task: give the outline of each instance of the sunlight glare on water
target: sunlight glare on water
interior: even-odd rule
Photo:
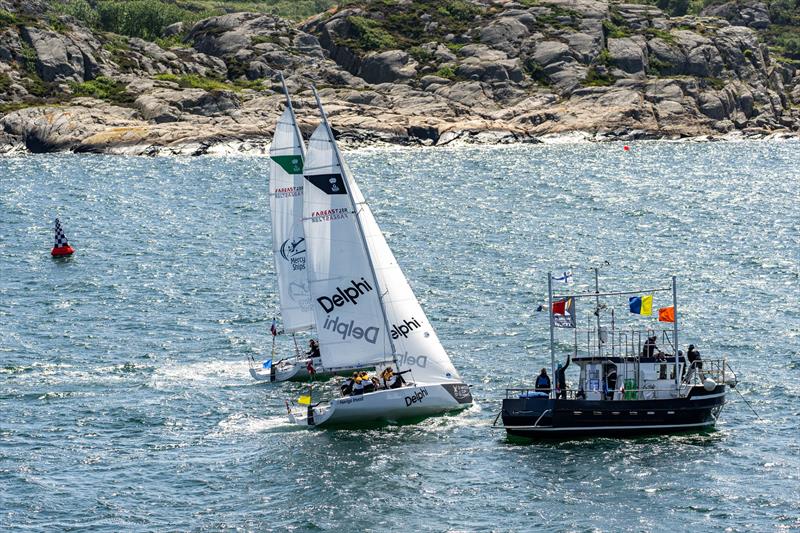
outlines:
[[[800,144],[788,142],[696,143],[640,142],[627,152],[617,143],[421,149],[366,149],[345,154],[392,248],[457,368],[472,386],[477,405],[461,413],[407,426],[354,431],[308,431],[288,425],[283,404],[306,389],[296,384],[266,386],[253,383],[245,360],[270,357],[270,324],[277,311],[264,158],[140,158],[64,155],[0,158],[0,529],[8,531],[119,530],[346,530],[356,516],[365,530],[442,531],[620,530],[637,531],[698,530],[769,531],[800,528],[800,446],[797,442],[800,356]],[[534,311],[546,299],[546,272],[573,269],[577,289],[590,287],[593,266],[599,266],[603,287],[617,289],[667,284],[673,272],[678,278],[683,340],[697,344],[704,357],[727,357],[743,382],[737,387],[764,419],[759,422],[737,394],[731,395],[715,432],[650,438],[519,445],[490,429],[506,387],[530,384],[538,369],[549,362],[546,315]],[[51,260],[52,222],[58,215],[77,254],[65,261]],[[278,353],[292,352],[291,339],[281,336]]]

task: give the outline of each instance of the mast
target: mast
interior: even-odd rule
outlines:
[[[557,379],[555,372],[554,334],[554,325],[553,302],[552,279],[552,274],[548,271],[548,298],[550,322],[550,348],[552,380]],[[552,381],[551,381],[551,395],[554,388]]]
[[[673,309],[674,313],[673,330],[673,335],[675,358],[675,377],[676,393],[677,391],[679,394],[680,386],[678,346],[678,321],[677,298],[676,276],[672,276]]]
[[[298,143],[300,147],[303,158],[305,161],[305,147],[303,142],[303,138],[298,126],[296,117],[288,90],[286,86],[284,77],[281,71],[278,72],[280,79],[281,83],[286,99],[286,103],[287,107],[290,111],[292,118],[293,125],[297,139]]]
[[[598,357],[602,357],[602,346],[600,318],[599,287],[599,269],[596,267],[594,268],[595,280],[596,305],[595,313],[597,320],[597,337]]]
[[[371,273],[376,284],[380,308],[387,334],[386,337],[389,342],[395,366],[397,367],[396,348],[390,334],[391,329],[383,300],[383,295],[380,281],[377,275],[374,264],[366,238],[363,227],[359,211],[352,195],[352,189],[348,180],[346,191],[354,212],[357,224],[359,234],[366,252],[367,259]],[[325,126],[332,144],[337,161],[343,176],[346,176],[345,168],[342,159],[338,146],[336,142],[326,114],[322,106],[321,101],[315,87],[311,86],[322,118],[322,122]]]

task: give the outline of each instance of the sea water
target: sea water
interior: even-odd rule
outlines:
[[[477,400],[470,410],[412,425],[359,430],[303,430],[288,425],[283,404],[308,390],[299,384],[262,385],[250,379],[246,360],[271,357],[270,323],[277,311],[267,192],[267,161],[262,157],[138,159],[74,154],[0,158],[0,529],[7,531],[248,531],[533,531],[661,531],[692,530],[769,531],[800,528],[800,376],[800,144],[791,142],[686,143],[640,142],[627,151],[617,143],[421,149],[369,149],[345,153],[383,231],[443,343]],[[714,432],[620,440],[596,439],[523,445],[490,428],[507,387],[530,385],[541,367],[549,365],[547,317],[535,309],[546,301],[546,273],[573,270],[575,291],[594,287],[592,268],[599,267],[601,289],[668,287],[672,273],[678,276],[681,346],[695,343],[705,359],[726,357],[741,379]],[[53,219],[58,215],[77,253],[69,260],[51,260]],[[617,310],[617,327],[656,327],[655,318],[629,316],[622,296],[604,302]],[[570,332],[559,331],[558,358],[570,351]],[[276,357],[293,352],[290,338],[278,336]],[[589,303],[578,309],[581,328],[592,319]],[[656,294],[654,307],[669,305],[670,297]]]

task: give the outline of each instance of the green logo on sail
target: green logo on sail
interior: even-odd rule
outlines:
[[[288,174],[302,174],[303,170],[303,158],[299,155],[280,155],[278,156],[271,156],[271,159],[284,169]]]

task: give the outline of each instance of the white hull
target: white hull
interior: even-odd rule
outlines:
[[[263,382],[273,382],[296,381],[304,382],[310,380],[310,374],[307,368],[307,359],[301,360],[285,360],[278,363],[269,369],[259,368],[251,363],[249,368],[250,374],[256,381]],[[346,375],[357,370],[365,370],[365,368],[340,369],[336,371],[328,371],[323,367],[319,358],[313,358],[312,363],[316,371],[313,379],[327,379],[336,375]]]
[[[409,419],[421,418],[467,408],[472,404],[472,397],[468,386],[461,383],[447,383],[449,384],[413,385],[395,389],[381,390],[361,395],[355,395],[332,400],[329,404],[310,407],[289,414],[290,423],[305,426],[316,426],[353,425],[380,422],[397,422]]]

